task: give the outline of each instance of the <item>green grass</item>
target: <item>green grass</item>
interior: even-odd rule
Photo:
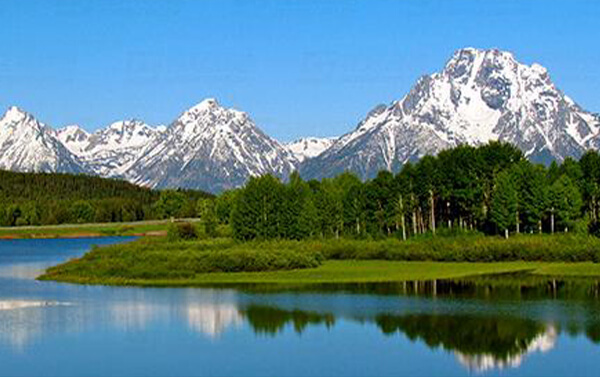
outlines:
[[[346,240],[280,241],[240,243],[228,238],[180,242],[170,242],[164,238],[142,239],[129,243],[96,248],[82,257],[49,269],[40,279],[89,284],[160,286],[180,286],[269,283],[298,284],[389,282],[415,280],[448,279],[494,274],[521,272],[534,276],[579,277],[600,278],[600,264],[593,263],[600,250],[600,240],[590,237],[558,235],[554,236],[522,236],[508,240],[477,236],[427,238],[405,242],[397,240],[369,241]]]
[[[204,286],[230,284],[315,284],[338,283],[372,283],[443,279],[453,279],[494,274],[513,273],[520,272],[536,275],[563,277],[581,277],[600,278],[600,265],[587,263],[513,262],[479,263],[423,262],[366,261],[326,261],[317,268],[282,271],[226,273],[205,273],[184,279],[134,279],[116,276],[103,277],[91,276],[55,275],[51,273],[41,277],[42,280],[52,280],[85,284],[153,286]]]
[[[151,235],[165,235],[168,226],[171,222],[164,220],[157,220],[155,221],[150,221],[119,223],[74,224],[69,224],[38,226],[10,227],[0,227],[0,238],[11,239],[50,238],[68,238],[91,237],[114,236]]]

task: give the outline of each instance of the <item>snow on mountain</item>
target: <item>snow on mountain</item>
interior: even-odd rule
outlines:
[[[178,119],[173,122],[161,136],[144,147],[140,156],[123,175],[134,182],[152,187],[170,187],[197,188],[215,192],[243,185],[249,177],[270,173],[283,178],[293,171],[297,162],[296,158],[280,144],[263,133],[245,113],[232,109],[227,109],[219,105],[215,99],[207,99],[183,113]]]
[[[50,171],[97,174],[108,177],[119,177],[152,187],[177,187],[203,189],[215,192],[243,185],[249,177],[270,173],[285,179],[297,167],[305,178],[319,178],[332,176],[347,170],[355,171],[363,178],[374,177],[380,169],[396,171],[407,162],[464,143],[478,145],[493,140],[510,142],[520,148],[530,160],[546,163],[554,159],[561,161],[568,156],[579,157],[586,149],[600,149],[600,115],[586,112],[553,84],[546,69],[538,64],[527,65],[517,62],[512,54],[494,49],[486,50],[467,48],[456,52],[440,72],[423,76],[403,98],[388,105],[378,105],[350,132],[337,139],[305,138],[283,145],[264,134],[245,113],[220,106],[215,99],[207,99],[186,111],[169,126],[152,127],[139,120],[117,121],[106,128],[90,134],[75,124],[55,131],[24,111],[12,106],[0,120],[0,168],[21,171]]]
[[[0,120],[0,169],[27,172],[60,172],[83,173],[89,172],[87,166],[83,163],[61,143],[55,131],[37,120],[31,115],[14,106],[10,108]]]
[[[517,62],[512,54],[495,49],[485,50],[466,48],[456,52],[441,72],[422,77],[405,97],[387,106],[381,105],[372,110],[355,130],[341,137],[325,152],[305,162],[300,169],[305,178],[318,178],[332,176],[347,170],[355,171],[363,178],[373,177],[380,169],[397,170],[405,163],[462,143],[477,145],[493,140],[510,142],[520,148],[529,159],[539,162],[547,162],[553,159],[561,161],[568,156],[579,157],[587,148],[597,148],[600,144],[600,118],[583,110],[553,84],[546,69],[538,64],[526,65]]]
[[[102,176],[117,177],[122,175],[140,155],[143,149],[154,140],[162,135],[160,130],[152,127],[139,120],[127,120],[113,123],[107,127],[99,130],[89,136],[85,145],[78,154],[82,160],[86,162],[94,172]]]
[[[306,138],[301,138],[289,143],[284,145],[287,150],[294,155],[299,162],[301,162],[308,158],[312,158],[317,156],[324,152],[328,148],[332,145],[336,138],[326,138],[308,137],[304,137]]]
[[[56,136],[66,148],[74,154],[77,155],[81,154],[89,142],[90,134],[78,125],[69,125],[57,130],[56,131]]]

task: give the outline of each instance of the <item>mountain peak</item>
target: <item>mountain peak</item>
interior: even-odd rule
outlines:
[[[214,98],[207,98],[205,99],[188,110],[188,111],[193,112],[200,112],[217,108],[221,107],[218,101]]]
[[[364,178],[374,177],[380,169],[397,170],[407,162],[461,144],[479,145],[496,140],[510,143],[521,149],[532,161],[548,163],[552,159],[560,161],[568,156],[578,157],[587,149],[600,145],[600,122],[598,118],[580,108],[553,84],[546,69],[539,64],[528,65],[518,62],[512,53],[496,49],[478,49],[469,47],[455,51],[441,71],[422,77],[402,99],[368,114],[355,130],[341,137],[323,153],[303,164],[301,171],[306,178],[320,178],[335,175],[347,170],[354,171]]]
[[[120,132],[124,132],[125,130],[134,129],[139,127],[143,128],[147,128],[148,127],[146,123],[140,120],[136,119],[132,119],[128,120],[123,120],[114,122],[108,126],[108,129]]]
[[[3,117],[2,116],[1,120],[5,121],[3,122],[16,123],[21,121],[28,116],[28,113],[22,110],[16,106],[10,106],[7,110]]]

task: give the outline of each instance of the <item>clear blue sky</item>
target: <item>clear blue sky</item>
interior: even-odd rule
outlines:
[[[261,128],[274,137],[284,141],[306,135],[329,136],[348,132],[373,106],[401,98],[421,75],[440,70],[455,49],[469,46],[483,48],[496,47],[512,51],[521,62],[537,62],[547,67],[556,84],[583,107],[594,112],[600,111],[600,1],[585,1],[251,1],[99,1],[3,0],[0,9],[0,108],[15,104],[31,112],[41,120],[56,127],[77,122],[90,131],[116,120],[136,117],[152,124],[168,124],[185,109],[207,97],[216,97],[223,104],[248,112]]]

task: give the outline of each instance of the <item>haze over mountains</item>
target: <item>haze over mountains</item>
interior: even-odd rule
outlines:
[[[378,105],[350,132],[336,139],[305,138],[285,145],[264,134],[246,113],[222,107],[215,99],[206,99],[183,113],[167,127],[153,127],[139,120],[119,121],[91,134],[75,125],[55,130],[41,123],[31,115],[12,106],[0,121],[0,168],[11,170],[85,173],[120,178],[151,187],[173,187],[194,188],[217,192],[242,185],[249,177],[269,173],[285,178],[296,169],[306,178],[330,177],[346,170],[355,171],[361,178],[371,178],[381,169],[397,171],[406,162],[464,143],[476,145],[495,140],[510,142],[520,148],[530,160],[547,163],[552,160],[563,160],[566,156],[579,157],[586,149],[600,149],[600,116],[583,110],[553,84],[546,69],[536,63],[530,66],[519,63],[509,52],[466,48],[456,52],[440,72],[421,77],[407,95],[389,105]]]

